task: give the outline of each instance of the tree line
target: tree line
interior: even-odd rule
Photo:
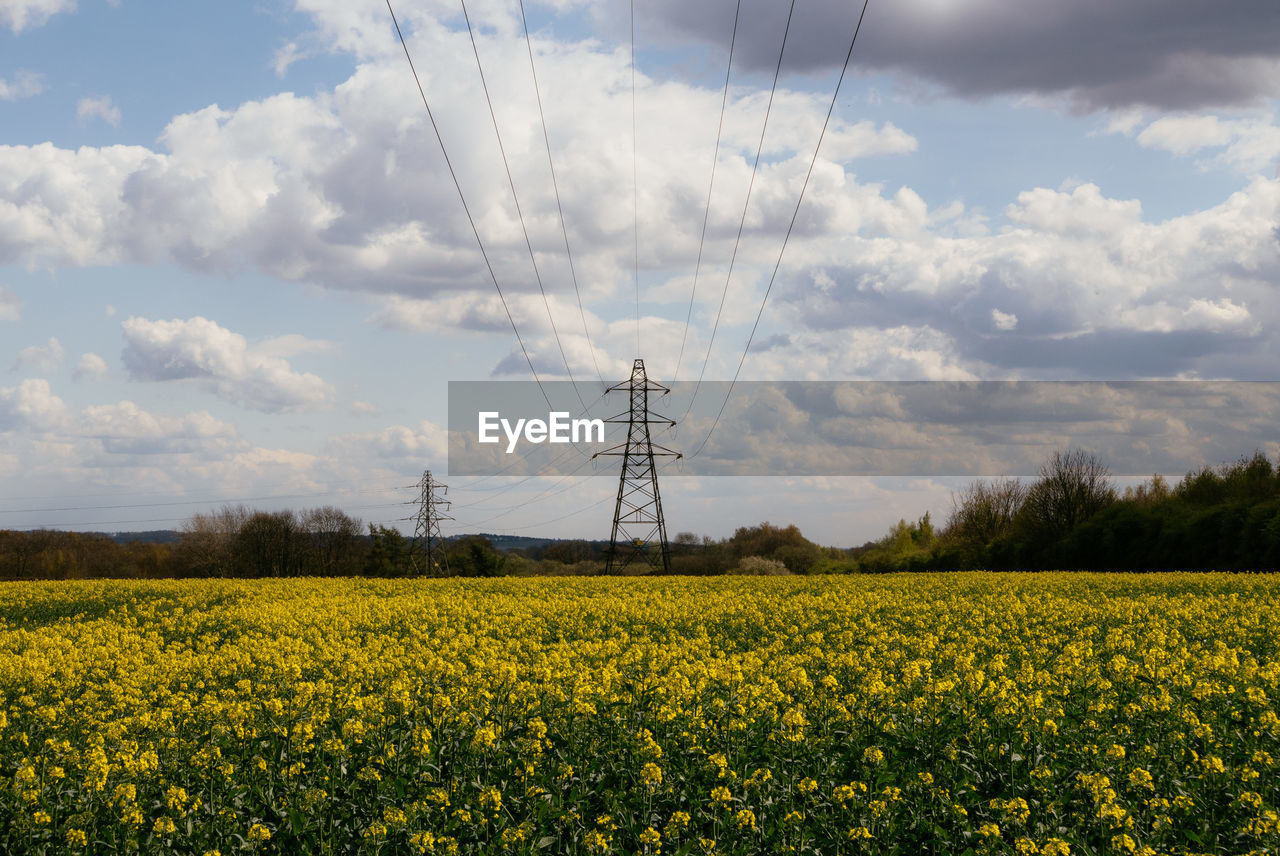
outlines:
[[[1160,475],[1118,493],[1107,466],[1095,456],[1079,449],[1057,452],[1041,466],[1037,478],[1030,482],[1014,479],[978,480],[952,495],[952,511],[942,531],[936,531],[928,512],[915,522],[899,521],[886,536],[849,552],[850,570],[871,571],[952,570],[968,569],[1029,570],[1084,568],[1112,570],[1280,570],[1280,470],[1261,451],[1230,464],[1191,471],[1172,486]]]
[[[214,512],[194,514],[184,525],[175,543],[136,541],[120,544],[106,534],[46,530],[24,531],[0,530],[0,579],[172,578],[330,576],[405,576],[428,573],[423,555],[414,549],[413,540],[392,528],[363,522],[330,505],[301,511],[262,511],[235,504]],[[504,557],[483,537],[451,540],[445,547],[445,557],[452,575],[491,576],[503,572]]]
[[[799,574],[977,569],[1026,570],[1083,568],[1129,570],[1183,569],[1280,570],[1280,470],[1261,452],[1228,465],[1189,472],[1174,486],[1159,476],[1118,493],[1108,468],[1096,456],[1077,449],[1054,453],[1031,482],[1009,478],[975,481],[952,495],[951,514],[939,530],[928,512],[914,522],[899,520],[884,537],[851,549],[825,548],[806,539],[796,525],[777,526],[767,522],[739,529],[721,540],[682,531],[670,543],[671,574]],[[173,544],[141,540],[122,544],[103,534],[40,530],[28,532],[0,530],[0,579],[346,576],[481,576],[603,573],[608,542],[577,540],[499,551],[488,538],[474,534],[445,542],[442,561],[430,568],[411,538],[390,527],[364,523],[331,506],[300,511],[261,511],[238,505],[190,517]]]

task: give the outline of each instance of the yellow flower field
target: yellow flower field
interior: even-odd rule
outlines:
[[[1280,800],[1280,579],[1273,576],[1178,575],[1120,576],[1063,573],[799,578],[196,581],[13,583],[0,585],[0,853],[373,853],[602,854],[903,853],[1115,854],[1280,852],[1277,811]]]

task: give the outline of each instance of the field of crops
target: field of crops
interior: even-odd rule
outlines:
[[[971,575],[833,578],[353,580],[13,583],[0,586],[0,853],[543,853],[547,854],[960,853],[1279,853],[1280,759],[1280,579],[1266,576]]]

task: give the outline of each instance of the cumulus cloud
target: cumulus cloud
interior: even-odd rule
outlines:
[[[1013,93],[1063,97],[1079,109],[1093,110],[1139,105],[1176,109],[1255,103],[1280,93],[1280,7],[1269,0],[1247,0],[1217,7],[1210,16],[1198,0],[1079,0],[1073,3],[1028,3],[1023,0],[985,0],[975,3],[906,0],[870,7],[853,58],[856,70],[899,72],[941,91],[967,98]],[[861,5],[838,0],[822,0],[796,7],[783,65],[795,71],[829,72],[843,62]],[[660,0],[648,6],[649,29],[670,40],[694,40],[728,47],[735,4],[726,0],[699,3]],[[744,0],[734,60],[759,71],[771,70],[776,62],[787,7],[766,0]]]
[[[45,344],[28,346],[20,351],[12,367],[14,371],[28,367],[32,367],[45,371],[52,371],[61,365],[65,357],[65,350],[57,338],[51,337]]]
[[[32,146],[0,146],[0,262],[30,264],[35,266],[113,264],[126,258],[122,231],[138,219],[120,197],[125,179],[155,155],[145,148],[120,146],[102,148],[82,147],[73,151],[45,143]]]
[[[461,330],[499,334],[510,341],[511,353],[499,362],[495,372],[527,376],[528,364],[511,334],[511,321],[506,314],[509,308],[539,374],[549,377],[564,377],[566,360],[571,371],[580,376],[594,375],[597,365],[612,367],[615,372],[628,368],[610,357],[606,345],[616,339],[608,324],[592,311],[580,311],[572,297],[551,296],[545,304],[539,295],[511,295],[506,304],[491,290],[487,293],[450,295],[432,300],[406,298],[393,295],[379,301],[381,307],[369,319],[387,328],[416,332],[437,333]],[[551,318],[558,319],[555,332],[548,316],[548,306]]]
[[[122,119],[122,112],[109,96],[94,96],[80,99],[77,103],[77,117],[82,123],[94,119],[99,119],[115,127],[119,125]]]
[[[43,75],[26,70],[19,69],[16,73],[12,81],[0,77],[0,101],[11,101],[34,96],[44,92],[44,82]]]
[[[0,23],[8,26],[12,32],[18,33],[27,28],[43,26],[53,15],[74,10],[76,6],[76,0],[5,0],[0,5]]]
[[[251,346],[243,336],[202,317],[163,321],[132,317],[122,324],[126,345],[122,354],[124,364],[132,379],[142,381],[189,381],[204,387],[224,399],[255,410],[274,412],[324,407],[332,401],[334,394],[332,386],[314,374],[294,371],[287,360],[278,355],[280,340],[269,340],[265,345]],[[292,348],[299,348],[299,342],[293,341]]]
[[[954,200],[936,207],[914,189],[859,181],[859,159],[912,152],[918,143],[905,129],[836,115],[812,177],[751,362],[752,371],[840,369],[840,376],[865,377],[868,365],[898,376],[941,377],[1071,371],[1106,374],[1108,361],[1135,359],[1125,370],[1142,376],[1242,371],[1252,377],[1273,353],[1273,308],[1261,285],[1274,270],[1275,186],[1256,181],[1222,205],[1164,223],[1147,222],[1140,202],[1088,183],[1026,190],[994,221]],[[479,330],[506,341],[496,372],[527,372],[387,22],[376,8],[312,0],[297,5],[316,21],[316,34],[296,40],[296,52],[348,51],[360,64],[343,84],[307,97],[286,93],[228,108],[212,106],[173,118],[156,145],[69,149],[49,145],[0,147],[0,263],[47,267],[169,262],[215,274],[257,270],[272,277],[375,294],[377,322],[415,331]],[[402,21],[493,267],[539,371],[559,376],[562,346],[575,375],[624,372],[633,354],[634,322],[622,307],[632,288],[631,146],[618,129],[631,126],[628,53],[595,41],[534,40],[570,238],[592,343],[581,329],[521,34],[508,12],[487,8],[479,45],[543,281],[549,290],[561,342],[549,328],[464,32],[441,3],[424,3]],[[648,76],[638,74],[641,263],[647,296],[669,316],[688,298],[688,273],[701,252],[703,266],[689,347],[702,354],[727,270],[760,129],[764,95],[736,81],[730,93],[705,245],[699,243],[710,153],[719,114],[720,88]],[[1147,23],[1168,37],[1138,44],[1132,68],[1118,67],[1106,42],[1097,61],[1003,66],[1020,34],[1038,63],[1044,44],[1089,22],[1134,23],[1129,11],[1091,0],[1032,16],[1009,14],[1008,0],[992,0],[943,26],[953,6],[914,0],[868,14],[866,68],[896,68],[961,95],[1008,91],[1066,95],[1087,106],[1164,103],[1161,86],[1120,90],[1181,66],[1183,0]],[[826,106],[810,76],[788,79],[777,95],[719,338],[710,371],[732,369],[787,228]],[[264,370],[216,371],[181,357],[192,382],[261,409],[313,406],[332,392],[267,380],[261,394],[244,391]],[[825,1],[800,9],[788,67],[820,71],[849,8]],[[1264,135],[1201,125],[1151,130],[1138,144],[1237,154],[1242,163],[1267,148]],[[709,41],[713,4],[663,4],[654,39]],[[1267,30],[1276,14],[1259,6],[1247,26],[1214,22],[1207,62],[1247,63],[1240,41]],[[957,47],[931,58],[923,48],[888,60],[871,48],[895,35],[928,42],[954,26]],[[744,5],[743,63],[755,62],[777,9]],[[641,321],[648,346],[669,357],[681,351],[683,323],[647,316]],[[140,338],[137,376],[163,375],[171,353]],[[262,342],[242,348],[260,362],[275,358],[287,378],[291,356]],[[1140,107],[1114,129],[1140,137],[1152,123]],[[1246,101],[1279,76],[1260,75],[1231,98]],[[1272,42],[1259,37],[1253,56],[1268,57]]]
[[[1280,308],[1274,299],[1274,284],[1280,277],[1280,246],[1275,229],[1280,216],[1280,181],[1259,178],[1218,206],[1158,223],[1146,222],[1137,201],[1109,198],[1094,184],[1024,192],[1007,213],[1010,225],[988,236],[942,238],[935,235],[855,236],[843,243],[842,260],[820,263],[821,278],[796,272],[782,285],[778,320],[803,331],[781,353],[755,358],[758,364],[795,358],[797,367],[809,365],[805,344],[815,336],[838,353],[840,336],[881,335],[889,329],[932,330],[937,344],[925,350],[949,355],[960,370],[986,377],[1272,377],[1276,343],[1266,332],[1280,323]],[[826,360],[827,377],[876,377],[863,372],[879,363],[871,356],[847,374]]]
[[[43,379],[26,379],[13,388],[0,388],[0,431],[11,431],[19,429],[46,431],[61,425],[66,418],[67,410],[65,403],[53,393],[48,381]]]
[[[0,147],[0,261],[47,265],[174,261],[195,269],[224,272],[255,268],[275,276],[328,286],[416,295],[493,289],[401,56],[376,54],[335,90],[304,98],[285,93],[228,109],[210,107],[172,119],[155,151],[139,147],[61,149],[49,145]],[[626,285],[633,216],[618,189],[631,183],[631,149],[620,145],[617,129],[631,123],[627,57],[593,43],[536,42],[545,106],[560,164],[560,190],[582,287],[596,299]],[[490,126],[478,77],[456,71],[475,67],[466,35],[432,22],[411,37],[428,90],[480,231],[503,286],[516,293],[536,290],[527,252]],[[698,252],[699,200],[705,193],[708,149],[715,136],[720,94],[716,89],[641,77],[637,79],[640,127],[663,129],[640,146],[641,226],[647,265],[689,264]],[[522,41],[501,33],[484,37],[481,48],[529,229],[547,283],[568,284],[561,231]],[[788,216],[826,109],[822,99],[800,90],[778,92],[745,239],[775,231]],[[714,199],[708,243],[723,258],[734,235],[764,106],[760,92],[735,90],[729,102],[719,172],[724,190]],[[914,151],[916,139],[896,126],[835,118],[814,184],[846,180],[837,163]]]
[[[108,365],[101,357],[93,353],[83,353],[77,362],[74,374],[76,380],[98,381],[104,379],[109,373]]]
[[[101,442],[103,449],[110,454],[153,454],[200,453],[206,456],[242,451],[248,445],[241,441],[235,428],[204,411],[175,416],[157,415],[144,410],[131,401],[126,400],[113,404],[86,407],[80,415],[78,434]]]
[[[1017,329],[1018,318],[1015,314],[1002,312],[998,309],[993,308],[991,312],[993,325],[998,330],[1007,331]]]
[[[415,427],[396,425],[374,432],[342,434],[330,438],[325,447],[325,455],[338,459],[356,459],[392,461],[398,466],[420,468],[446,459],[448,451],[448,433],[446,429],[433,423],[424,421]]]

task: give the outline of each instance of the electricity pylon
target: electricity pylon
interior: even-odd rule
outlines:
[[[430,471],[424,471],[420,481],[420,494],[414,535],[410,545],[410,565],[414,575],[444,576],[448,574],[447,559],[440,530],[440,521],[454,519],[443,512],[449,510],[451,502],[443,498],[447,491],[447,486],[435,481]]]
[[[628,424],[628,435],[625,443],[597,453],[593,457],[604,455],[621,456],[623,460],[606,566],[606,574],[620,572],[633,562],[642,560],[653,570],[670,570],[670,556],[658,484],[655,456],[681,458],[681,454],[652,443],[648,426],[653,423],[675,426],[675,421],[649,412],[649,392],[669,393],[669,388],[647,379],[643,359],[635,359],[630,380],[611,387],[606,392],[629,391],[630,412],[604,421]]]

